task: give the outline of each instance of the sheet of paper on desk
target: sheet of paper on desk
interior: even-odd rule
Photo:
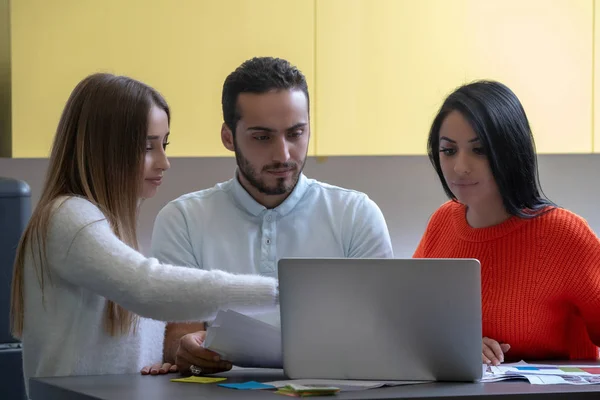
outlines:
[[[489,366],[485,372],[481,382],[494,382],[511,379],[525,379],[532,384],[544,385],[559,384],[584,385],[600,384],[600,374],[597,367],[567,365],[529,364],[523,361],[516,363],[509,363],[498,366]]]
[[[206,338],[203,346],[219,354],[225,360],[230,361],[233,365],[250,368],[283,368],[280,329],[266,323],[231,310],[218,312],[216,317],[211,326],[207,328]]]
[[[341,391],[350,391],[372,389],[387,386],[395,386],[417,384],[424,383],[428,383],[431,381],[382,381],[360,380],[339,380],[317,379],[298,379],[294,380],[288,380],[265,382],[265,384],[273,386],[277,388],[282,388],[290,384],[314,387],[337,387],[341,389]]]

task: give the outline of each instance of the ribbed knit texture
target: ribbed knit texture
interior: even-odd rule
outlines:
[[[481,262],[483,335],[512,346],[505,356],[505,361],[557,359],[598,359],[598,349],[594,344],[600,344],[600,241],[584,219],[564,209],[555,208],[534,219],[511,218],[498,225],[485,228],[472,228],[467,223],[465,206],[452,200],[440,207],[432,216],[415,254],[414,258],[476,258]]]

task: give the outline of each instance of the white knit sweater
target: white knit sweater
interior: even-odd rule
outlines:
[[[101,211],[86,199],[71,197],[55,210],[50,223],[47,244],[47,264],[50,280],[46,279],[43,298],[30,252],[27,253],[24,277],[25,316],[23,338],[23,363],[27,389],[29,377],[131,373],[138,372],[142,367],[162,360],[164,332],[164,321],[208,320],[219,310],[228,308],[248,313],[273,309],[276,302],[277,282],[272,278],[247,275],[235,275],[220,271],[208,271],[160,264],[156,259],[146,257],[126,245],[115,236]],[[103,325],[106,299],[110,299],[142,317],[137,333],[115,337],[107,334]]]

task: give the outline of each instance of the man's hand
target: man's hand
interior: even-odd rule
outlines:
[[[485,337],[483,338],[482,353],[482,362],[486,364],[496,366],[504,362],[504,353],[510,350],[510,345],[505,343],[501,344],[495,340]]]
[[[154,375],[165,374],[179,371],[178,370],[177,366],[169,363],[157,363],[150,366],[145,367],[140,371],[142,375]]]
[[[193,365],[201,369],[202,374],[212,374],[227,371],[232,368],[232,364],[227,361],[221,360],[218,354],[202,347],[206,334],[205,330],[192,333],[182,336],[176,354],[176,366],[181,373],[188,375],[190,374],[190,366]]]

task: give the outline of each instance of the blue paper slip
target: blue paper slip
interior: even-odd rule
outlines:
[[[237,383],[219,384],[217,385],[223,387],[241,390],[247,390],[270,389],[275,389],[275,386],[269,385],[254,381],[247,381],[249,382],[241,383]]]

